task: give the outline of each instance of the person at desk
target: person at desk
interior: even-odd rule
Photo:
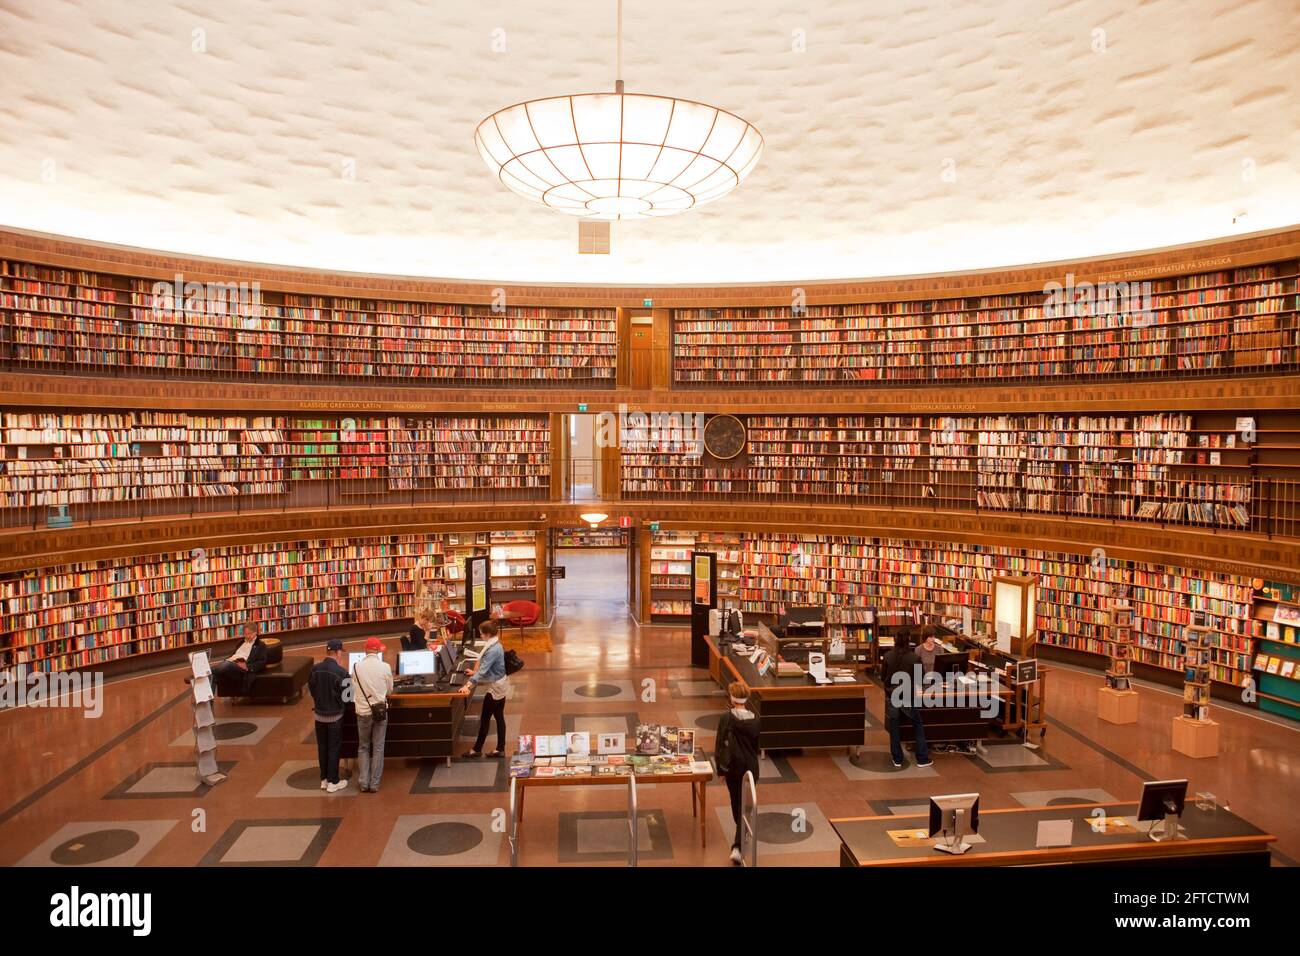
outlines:
[[[432,620],[427,611],[421,611],[417,613],[407,636],[401,638],[402,651],[426,650],[428,646],[428,640],[432,626]]]
[[[486,690],[483,701],[477,738],[473,749],[462,755],[467,758],[480,758],[486,740],[490,719],[495,717],[497,732],[497,747],[489,756],[495,758],[504,756],[506,743],[505,706],[510,684],[505,667],[505,651],[499,639],[499,626],[493,621],[489,620],[479,624],[479,632],[486,642],[481,649],[477,664],[467,671],[469,679],[461,688],[461,694],[472,695],[475,685],[482,683]]]
[[[255,624],[247,623],[242,626],[242,644],[225,660],[213,665],[211,669],[214,685],[219,688],[226,687],[234,688],[239,696],[247,696],[252,687],[255,676],[267,667],[267,651],[265,645],[260,639]]]
[[[883,657],[884,670],[885,718],[890,740],[891,755],[894,767],[901,769],[905,763],[900,734],[900,719],[905,715],[915,728],[917,766],[921,768],[932,766],[920,711],[916,704],[918,695],[922,689],[920,682],[923,672],[919,658],[912,650],[910,636],[901,632],[896,638],[894,648]]]
[[[741,681],[734,681],[727,686],[731,707],[721,718],[716,736],[715,757],[718,772],[725,778],[729,793],[733,818],[736,828],[730,855],[731,862],[738,865],[744,860],[741,851],[741,811],[744,777],[747,772],[752,774],[756,783],[759,775],[758,747],[760,720],[748,707],[749,690]]]
[[[936,628],[932,625],[927,625],[921,632],[921,642],[916,649],[916,655],[922,666],[922,673],[927,674],[935,671],[935,662],[938,655],[945,650],[939,645]]]

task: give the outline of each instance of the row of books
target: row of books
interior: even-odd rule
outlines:
[[[1247,674],[1256,639],[1252,613],[1252,581],[1220,573],[1199,573],[1138,562],[1108,560],[1098,569],[1087,556],[1000,548],[807,535],[758,535],[745,533],[713,544],[701,535],[697,548],[740,547],[738,593],[742,611],[770,616],[793,604],[816,604],[887,609],[965,607],[986,611],[991,608],[992,580],[998,575],[1033,575],[1039,579],[1038,628],[1040,641],[1104,655],[1108,607],[1118,597],[1133,604],[1134,660],[1180,671],[1187,626],[1205,620],[1222,633],[1214,653],[1215,679],[1239,685]],[[977,615],[977,630],[989,628]]]

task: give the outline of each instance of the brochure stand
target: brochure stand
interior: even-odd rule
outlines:
[[[226,779],[226,775],[219,771],[216,756],[216,741],[214,732],[215,718],[213,710],[214,693],[211,670],[206,650],[190,654],[192,682],[193,729],[195,744],[197,774],[207,785],[214,785]]]
[[[1098,690],[1098,715],[1100,719],[1115,724],[1132,724],[1138,721],[1138,693],[1132,688],[1131,681],[1133,609],[1127,602],[1113,602],[1105,617],[1108,638],[1106,646],[1109,659],[1104,685]]]

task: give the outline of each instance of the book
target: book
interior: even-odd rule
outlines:
[[[567,752],[571,755],[578,755],[585,757],[589,755],[590,751],[590,734],[587,732],[570,732],[567,736]]]
[[[637,754],[642,755],[659,754],[661,747],[661,730],[658,724],[638,724],[636,728]]]
[[[695,732],[691,730],[679,729],[677,733],[677,753],[687,755],[693,754],[695,750]]]
[[[534,754],[534,743],[535,739],[533,735],[520,735],[518,738],[517,753],[522,754]]]

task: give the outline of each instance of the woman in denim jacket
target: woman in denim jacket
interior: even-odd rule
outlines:
[[[505,668],[505,651],[499,639],[497,623],[489,620],[479,625],[479,633],[487,641],[482,649],[476,667],[469,671],[470,677],[462,689],[463,694],[472,695],[475,685],[483,684],[485,691],[475,747],[462,756],[469,758],[482,757],[482,750],[487,737],[490,718],[495,718],[497,730],[497,747],[489,756],[497,759],[505,755],[506,731],[504,711],[509,689],[509,680]]]

